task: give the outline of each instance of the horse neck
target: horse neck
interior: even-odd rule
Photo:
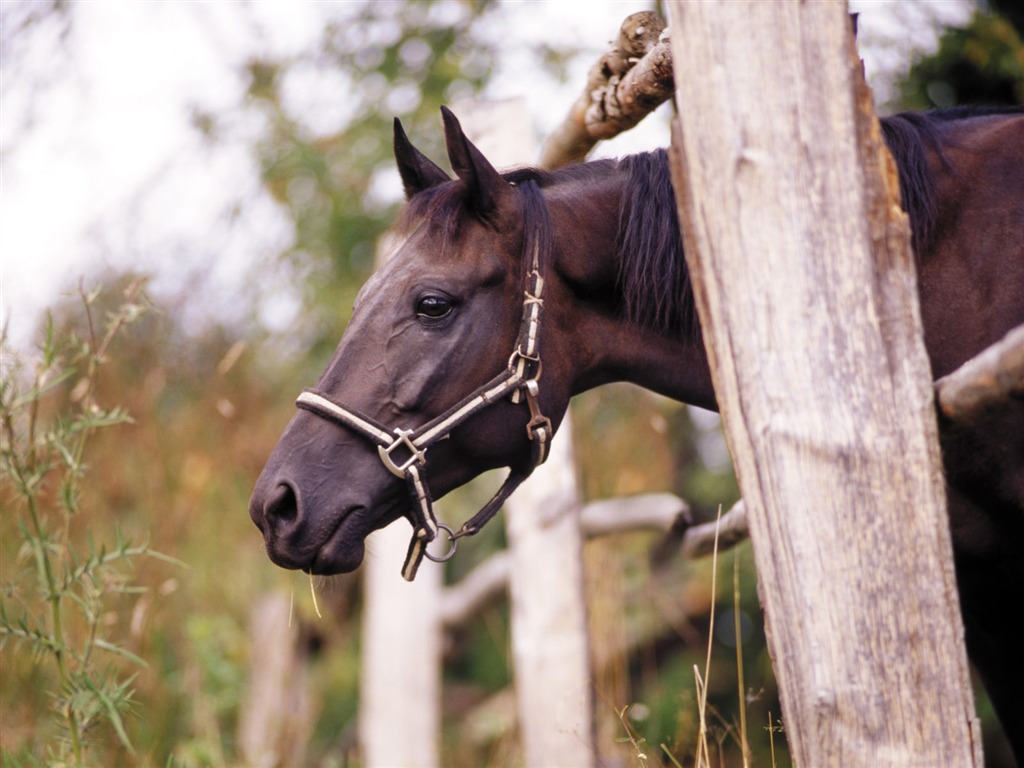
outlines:
[[[706,355],[695,316],[691,328],[669,327],[630,315],[622,278],[623,256],[618,247],[623,235],[619,228],[626,225],[620,210],[632,192],[628,173],[616,166],[606,176],[551,189],[547,195],[555,236],[554,270],[561,297],[557,303],[559,333],[566,342],[565,355],[573,360],[572,385],[573,394],[612,381],[628,381],[680,401],[707,408],[716,408]],[[675,223],[674,205],[669,202],[669,209],[658,214],[670,216],[676,240],[681,236]]]

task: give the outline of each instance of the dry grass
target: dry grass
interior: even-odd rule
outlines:
[[[717,535],[711,558],[711,594],[709,631],[703,668],[698,664],[693,665],[698,732],[691,763],[689,758],[685,764],[700,768],[720,768],[726,764],[727,749],[731,743],[739,750],[742,768],[749,768],[753,762],[747,718],[747,700],[743,652],[743,636],[741,624],[739,558],[734,558],[732,579],[736,677],[737,709],[731,721],[715,708],[709,700],[710,680],[713,673],[712,658],[716,620],[716,598],[718,591],[718,543]],[[626,717],[631,705],[616,710],[616,714],[626,735],[619,741],[629,744],[637,765],[673,766],[683,768],[683,764],[666,743],[658,744],[663,755],[652,754],[645,738],[637,733]],[[768,711],[768,748],[773,768],[777,763],[775,734],[782,731],[781,725],[773,722],[773,715]]]

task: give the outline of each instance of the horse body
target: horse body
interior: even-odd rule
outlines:
[[[928,152],[929,177],[935,181],[935,221],[930,241],[919,254],[918,279],[924,337],[935,378],[941,378],[1024,322],[1024,116],[990,115],[952,121],[942,125],[941,150]],[[1019,401],[986,414],[967,427],[940,419],[940,441],[943,453],[955,563],[969,654],[982,678],[1020,763],[1024,763],[1024,706],[1020,695],[1024,682],[1024,657],[1014,606],[1024,605],[1024,403]]]
[[[413,429],[437,416],[507,366],[520,316],[524,241],[538,242],[546,255],[539,405],[557,427],[574,393],[622,379],[691,404],[714,408],[714,392],[687,277],[665,152],[583,164],[552,173],[528,169],[500,175],[464,136],[456,119],[445,112],[446,137],[456,181],[414,149],[396,125],[396,152],[409,203],[396,228],[398,243],[393,256],[364,287],[339,347],[316,390],[387,425]],[[898,166],[918,256],[921,309],[927,352],[936,378],[949,372],[1024,321],[1024,115],[957,112],[894,117],[882,124]],[[1024,605],[1024,403],[1014,403],[968,427],[940,422],[956,566],[969,648],[1020,760],[1024,760],[1024,667],[1013,606]],[[276,564],[317,573],[341,573],[359,566],[365,535],[411,512],[406,489],[383,465],[365,437],[306,411],[296,413],[259,478],[249,509]],[[523,430],[530,416],[525,407],[506,398],[474,414],[429,449],[429,487],[439,496],[491,467],[523,468],[531,452]]]

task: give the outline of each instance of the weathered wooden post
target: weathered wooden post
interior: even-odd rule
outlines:
[[[674,139],[674,175],[688,261],[726,430],[746,506],[789,745],[798,766],[980,766],[980,737],[971,695],[953,570],[929,368],[921,337],[914,268],[894,167],[885,150],[856,55],[845,3],[743,3],[709,0],[669,3],[678,117]]]
[[[518,711],[526,765],[531,767],[594,766],[594,716],[582,554],[583,538],[579,524],[580,502],[569,424],[564,422],[547,463],[508,502],[507,528],[510,556],[511,637]]]
[[[401,575],[401,564],[408,546],[409,524],[403,519],[370,536],[365,567],[359,721],[359,740],[364,765],[368,768],[436,768],[440,763],[439,749],[441,718],[442,638],[440,603],[443,569],[430,563],[420,569],[414,582],[406,582]]]
[[[406,581],[401,574],[401,564],[408,548],[409,522],[403,518],[368,537],[365,565],[358,731],[363,763],[367,768],[436,768],[440,762],[440,746],[443,631],[441,609],[443,569],[430,563],[420,568],[413,583]],[[393,245],[385,240],[379,245],[378,261],[387,260]]]
[[[313,731],[316,714],[309,683],[309,643],[303,639],[299,620],[291,621],[291,596],[285,591],[277,591],[263,596],[252,608],[250,623],[250,635],[254,640],[251,653],[248,692],[240,707],[237,735],[239,750],[247,765],[286,768],[300,768],[306,763],[306,746]]]

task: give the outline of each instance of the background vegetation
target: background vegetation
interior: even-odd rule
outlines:
[[[83,298],[74,278],[29,352],[5,340],[3,359],[2,597],[3,626],[0,742],[4,765],[238,766],[237,723],[247,691],[250,610],[258,597],[273,589],[294,589],[296,614],[314,641],[312,684],[319,714],[309,753],[311,765],[357,764],[354,724],[358,700],[359,574],[337,577],[322,585],[324,618],[315,618],[305,582],[270,565],[246,512],[251,487],[292,408],[292,394],[315,379],[343,330],[355,292],[370,272],[375,242],[394,215],[397,203],[388,194],[391,118],[398,113],[421,149],[441,158],[438,106],[485,90],[503,52],[491,30],[506,9],[484,1],[460,3],[351,4],[328,18],[316,44],[296,55],[259,54],[238,65],[239,97],[228,111],[196,107],[191,122],[211,154],[244,143],[265,192],[290,224],[289,241],[238,281],[249,285],[251,310],[194,319],[205,275],[150,302],[136,274],[92,273],[82,285],[104,289]],[[703,665],[709,634],[712,638],[711,719],[726,765],[740,764],[735,738],[740,668],[755,764],[787,763],[748,544],[719,558],[718,595],[711,594],[711,561],[688,563],[664,555],[672,542],[650,534],[632,534],[587,545],[594,654],[612,660],[596,671],[601,751],[630,764],[688,764],[698,740],[694,664]],[[738,497],[714,418],[632,388],[615,386],[589,393],[575,402],[578,453],[586,499],[662,490],[680,493],[706,518]],[[1024,29],[1016,3],[1001,0],[979,8],[969,26],[944,32],[938,54],[917,61],[898,91],[903,102],[914,107],[983,101],[1024,102]],[[515,764],[514,734],[469,738],[463,723],[475,706],[510,682],[506,607],[497,603],[451,641],[446,669],[444,762],[450,765]],[[13,35],[74,36],[76,8],[63,2],[39,2],[17,17],[4,6],[4,67],[19,53]],[[330,130],[290,102],[290,82],[326,72],[340,78],[351,98]],[[259,306],[274,289],[295,294],[302,308],[284,334],[267,331]],[[502,543],[498,525],[451,565],[453,579]],[[572,51],[539,49],[529,52],[546,77],[559,78]],[[61,664],[79,649],[77,684]],[[63,599],[64,626],[55,627],[52,606]],[[628,637],[641,638],[636,651],[623,652]],[[710,626],[710,608],[717,600],[718,620]],[[644,762],[629,738],[644,744]]]

